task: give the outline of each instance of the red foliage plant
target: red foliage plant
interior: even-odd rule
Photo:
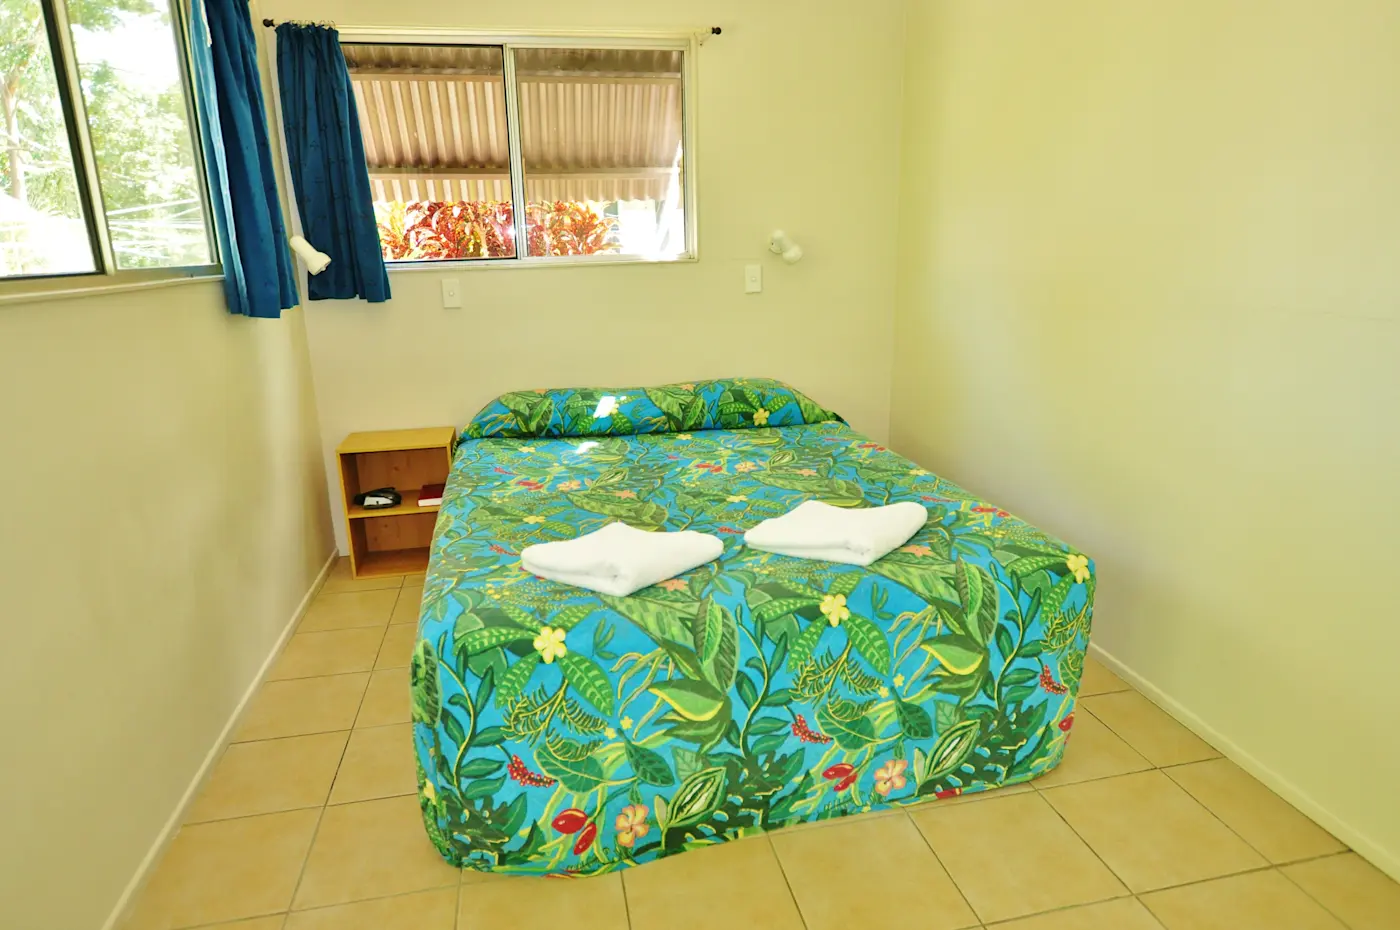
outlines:
[[[381,245],[385,260],[429,260],[515,257],[513,205],[505,201],[416,201],[375,203]],[[615,244],[608,240],[614,224],[600,216],[586,203],[556,201],[527,204],[527,231],[530,256],[588,255],[615,250]]]

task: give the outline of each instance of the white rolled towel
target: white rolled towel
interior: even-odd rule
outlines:
[[[907,502],[872,508],[843,508],[817,501],[807,501],[785,515],[764,521],[746,532],[745,541],[751,548],[802,558],[867,566],[909,540],[927,522],[928,510],[920,504]]]
[[[615,521],[576,539],[528,546],[521,551],[521,562],[526,571],[547,579],[615,596],[623,596],[683,573],[717,558],[723,553],[723,542],[716,536],[691,531],[673,532],[646,532]]]

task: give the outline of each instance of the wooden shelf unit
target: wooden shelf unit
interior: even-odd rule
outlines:
[[[359,578],[413,573],[425,570],[439,506],[419,506],[417,502],[423,485],[447,482],[456,430],[453,426],[432,428],[351,433],[337,449],[353,576]],[[404,497],[400,505],[374,511],[354,504],[356,494],[383,487],[393,487]]]

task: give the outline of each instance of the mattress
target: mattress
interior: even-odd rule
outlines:
[[[501,396],[474,418],[456,452],[434,538],[410,675],[420,802],[427,834],[446,861],[465,868],[512,874],[598,874],[758,832],[1025,782],[1057,766],[1070,734],[1092,617],[1094,564],[1086,555],[863,436],[810,399],[778,382],[742,379],[644,389],[525,392]],[[720,560],[623,599],[540,580],[520,569],[518,552],[533,543],[572,538],[617,520],[650,530],[699,530],[726,540]],[[745,548],[743,530],[810,498],[852,508],[914,500],[929,509],[929,522],[910,542],[867,568],[791,558]]]

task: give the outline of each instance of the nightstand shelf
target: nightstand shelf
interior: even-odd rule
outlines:
[[[370,509],[351,503],[348,508],[347,515],[350,520],[394,516],[416,513],[436,513],[440,506],[436,504],[423,506],[418,504],[420,490],[401,490],[403,500],[400,504],[392,508]]]
[[[350,433],[337,449],[353,576],[359,578],[420,572],[425,570],[439,506],[418,506],[418,497],[424,485],[446,483],[455,435],[453,426],[419,429]],[[404,500],[395,507],[373,510],[354,504],[355,495],[383,487],[394,487]]]

